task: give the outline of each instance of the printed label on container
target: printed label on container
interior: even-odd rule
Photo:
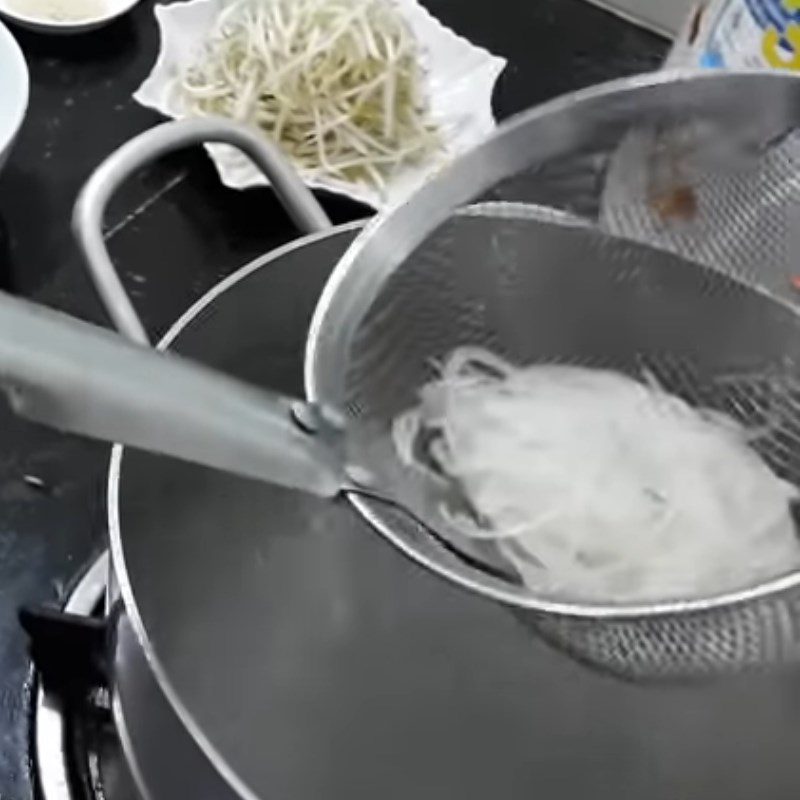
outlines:
[[[800,70],[800,0],[725,0],[720,6],[709,27],[707,40],[699,54],[699,65],[709,67],[747,68],[774,67]]]

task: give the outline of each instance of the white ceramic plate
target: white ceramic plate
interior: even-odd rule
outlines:
[[[4,163],[19,130],[27,109],[29,92],[29,77],[26,61],[15,39],[5,26],[0,23],[0,169]]]
[[[57,20],[41,17],[25,11],[25,0],[0,0],[0,15],[20,26],[39,33],[58,34],[70,34],[81,33],[96,29],[108,24],[130,10],[139,0],[98,0],[98,5],[102,8],[102,12],[79,20]]]
[[[436,123],[443,136],[443,154],[438,154],[425,163],[401,169],[383,191],[363,185],[343,181],[322,174],[299,171],[309,186],[348,196],[379,210],[403,201],[423,182],[450,160],[482,141],[495,127],[491,106],[492,89],[506,62],[447,29],[416,0],[390,0],[405,17],[419,44],[425,63],[425,79],[432,120]],[[196,58],[223,5],[223,0],[190,0],[190,2],[156,5],[155,12],[161,35],[161,48],[152,72],[133,96],[139,103],[175,119],[182,114],[173,89],[176,78]],[[265,177],[239,153],[224,145],[208,145],[207,149],[225,185],[237,189],[266,184]]]

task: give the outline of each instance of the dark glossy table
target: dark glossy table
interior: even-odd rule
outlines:
[[[130,97],[154,61],[158,45],[151,0],[145,0],[128,17],[96,33],[70,38],[45,37],[15,30],[30,65],[32,86],[30,111],[14,152],[0,178],[0,280],[3,289],[99,322],[107,322],[72,243],[69,227],[70,209],[80,186],[100,160],[129,137],[159,121],[154,114],[135,105]],[[19,604],[57,599],[86,562],[104,546],[104,481],[108,448],[16,421],[3,406],[0,410],[0,799],[27,800],[32,794],[28,763],[28,683],[30,669],[16,615]],[[210,164],[200,150],[174,155],[139,175],[116,199],[106,221],[110,248],[151,334],[158,335],[191,302],[232,269],[293,237],[291,224],[268,190],[234,193],[220,187]],[[657,67],[667,43],[579,0],[494,0],[426,0],[429,9],[459,33],[507,58],[510,64],[498,84],[493,102],[500,119],[528,106],[574,88]],[[323,201],[336,222],[363,215],[369,210],[330,196]]]

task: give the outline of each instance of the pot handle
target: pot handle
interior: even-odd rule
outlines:
[[[269,180],[281,202],[300,230],[307,233],[324,230],[331,226],[330,220],[311,192],[276,147],[251,127],[222,118],[207,117],[181,120],[165,123],[144,132],[120,147],[97,168],[82,189],[73,213],[73,230],[96,288],[114,324],[123,335],[141,344],[149,344],[149,339],[114,267],[104,242],[102,230],[104,215],[109,199],[125,181],[140,168],[163,155],[198,143],[224,143],[235,147],[247,155]]]

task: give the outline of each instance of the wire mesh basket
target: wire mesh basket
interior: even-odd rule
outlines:
[[[800,140],[794,131],[800,120],[800,77],[782,73],[683,73],[636,77],[580,92],[525,113],[506,124],[486,144],[460,158],[408,202],[370,224],[339,264],[317,310],[307,352],[307,385],[311,399],[333,404],[386,435],[393,416],[413,403],[418,387],[433,377],[435,363],[458,345],[479,345],[519,363],[562,363],[611,368],[633,375],[644,367],[667,389],[695,404],[723,411],[745,424],[769,427],[757,448],[779,476],[800,487],[800,320],[793,305],[794,239],[800,227]],[[465,587],[513,607],[546,638],[585,663],[630,679],[695,678],[800,660],[800,575],[794,569],[723,595],[630,605],[591,602],[516,585],[467,563],[394,510],[362,496],[354,502],[387,537],[421,563]]]

